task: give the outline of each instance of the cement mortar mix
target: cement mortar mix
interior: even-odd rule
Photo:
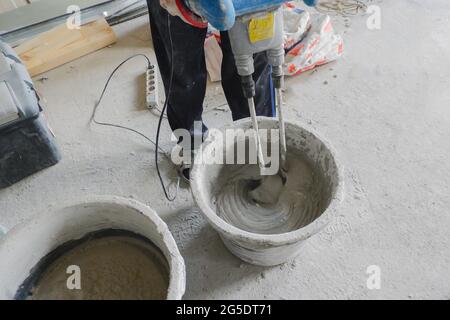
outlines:
[[[36,281],[29,281],[24,288],[27,299],[43,300],[159,300],[166,299],[169,282],[169,268],[164,257],[158,248],[142,239],[129,235],[121,230],[115,230],[117,235],[98,237],[87,239],[70,250],[58,250],[62,254],[45,268],[42,274],[36,275]]]
[[[98,197],[53,212],[37,215],[32,219],[11,229],[0,243],[0,299],[67,299],[88,300],[111,299],[181,299],[185,290],[185,265],[174,240],[166,225],[153,210],[144,205],[132,200],[115,197]]]
[[[297,255],[304,241],[325,227],[336,212],[343,196],[342,170],[330,145],[316,134],[293,123],[286,122],[286,133],[288,149],[287,160],[287,178],[276,203],[257,203],[252,196],[252,191],[260,179],[268,179],[260,175],[258,164],[217,164],[212,158],[217,159],[217,150],[221,150],[224,162],[228,151],[232,149],[236,152],[237,139],[217,139],[211,134],[203,145],[200,153],[196,157],[191,174],[191,186],[195,200],[208,221],[219,233],[224,243],[230,251],[243,260],[256,265],[271,266],[283,263]],[[222,130],[222,137],[227,137],[226,130],[234,129],[250,130],[252,126],[250,119],[243,119]],[[259,117],[260,128],[269,130],[279,128],[276,119]],[[271,187],[276,188],[270,179],[263,192],[270,192]],[[246,155],[249,150],[255,144],[246,144]],[[248,140],[253,139],[250,133]]]

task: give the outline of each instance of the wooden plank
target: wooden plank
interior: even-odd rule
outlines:
[[[25,54],[32,55],[36,52],[43,51],[48,51],[53,48],[62,46],[67,45],[82,38],[81,32],[68,32],[67,28],[65,24],[63,24],[49,31],[53,32],[46,32],[30,40],[15,48],[16,53],[19,55]]]
[[[57,27],[34,38],[26,42],[15,48],[17,53],[26,65],[31,77],[47,71],[107,46],[117,41],[116,35],[104,18],[84,25],[79,29],[68,29],[65,24]]]

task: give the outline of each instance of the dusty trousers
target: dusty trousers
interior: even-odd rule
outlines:
[[[203,136],[207,129],[206,125],[195,127],[202,127],[202,132],[195,132],[194,127],[194,121],[202,121],[203,103],[206,91],[207,75],[204,47],[207,30],[194,27],[182,21],[179,17],[171,16],[166,10],[161,7],[158,0],[147,0],[149,12],[152,39],[166,94],[169,92],[169,86],[172,67],[174,71],[171,90],[167,108],[167,117],[172,130],[181,129],[189,130],[192,137],[199,135]],[[244,96],[227,32],[221,32],[221,47],[223,54],[223,60],[221,68],[222,86],[234,120],[245,118],[250,116],[247,100]],[[255,103],[257,115],[270,117],[275,115],[274,106],[274,94],[271,76],[271,67],[268,63],[267,54],[263,52],[255,55],[255,72],[253,77],[256,84],[256,92]],[[169,19],[170,21],[170,34],[169,31]]]

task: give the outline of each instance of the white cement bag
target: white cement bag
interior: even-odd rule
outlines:
[[[304,38],[311,25],[310,13],[299,8],[292,2],[284,3],[283,9],[284,25],[284,47],[286,51],[288,51],[299,42]]]
[[[297,75],[321,65],[322,65],[335,60],[342,56],[343,52],[343,41],[341,36],[336,34],[335,33],[328,15],[321,15],[313,18],[312,25],[310,30],[304,39],[287,52],[285,67],[285,74],[290,76]]]
[[[221,66],[223,58],[222,51],[218,42],[218,38],[220,38],[220,35],[210,34],[205,41],[205,53],[206,65],[208,73],[212,82],[221,81]]]

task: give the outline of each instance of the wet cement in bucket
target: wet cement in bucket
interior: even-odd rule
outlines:
[[[140,300],[166,299],[169,282],[169,268],[165,258],[159,249],[150,242],[128,235],[117,234],[113,235],[91,238],[82,242],[61,254],[49,264],[45,268],[41,274],[37,277],[26,299],[46,300],[50,299],[69,300],[135,299]],[[69,266],[79,266],[81,281],[81,289],[69,289],[67,283],[76,285],[73,277],[69,279],[71,274],[67,272]]]
[[[294,150],[288,150],[287,177],[286,183],[282,188],[277,200],[273,203],[263,203],[255,201],[252,192],[261,179],[259,166],[254,164],[236,165],[228,165],[224,166],[218,180],[222,186],[216,194],[214,201],[217,214],[226,222],[238,228],[249,232],[261,234],[280,234],[293,231],[306,226],[320,216],[328,205],[331,198],[323,174],[299,153]],[[258,199],[272,198],[270,183],[261,191],[268,194],[259,194]],[[273,191],[279,187],[274,185]]]

